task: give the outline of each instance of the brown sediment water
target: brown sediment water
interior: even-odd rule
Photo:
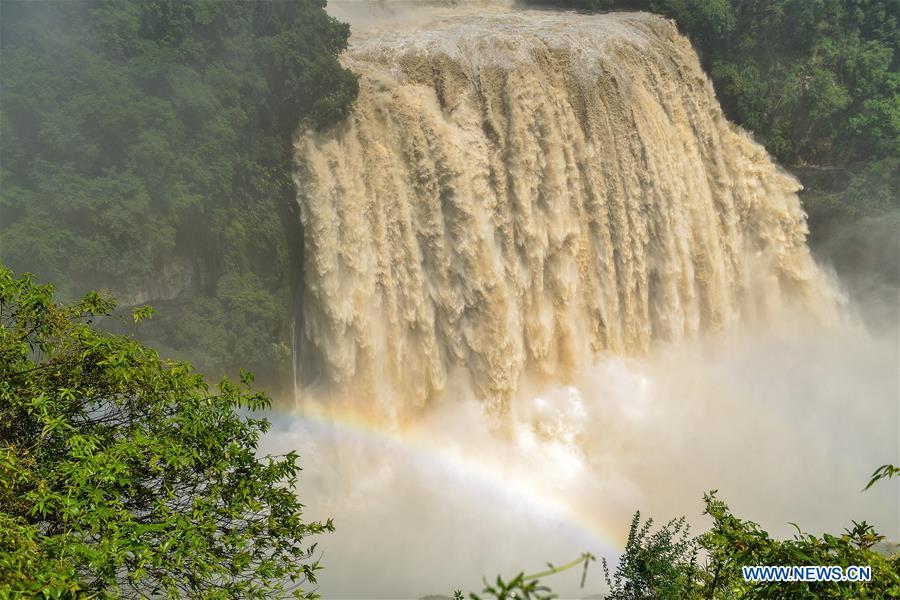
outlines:
[[[626,356],[645,354],[654,342],[677,342],[742,324],[772,321],[786,308],[798,308],[826,321],[833,319],[835,298],[806,247],[807,227],[797,196],[798,182],[775,165],[763,148],[725,118],[690,43],[665,19],[644,13],[580,14],[465,5],[416,19],[373,24],[355,31],[345,64],[360,76],[360,95],[348,120],[324,132],[301,131],[295,145],[296,179],[304,233],[305,263],[295,347],[300,387],[346,398],[393,416],[428,404],[445,393],[451,374],[461,374],[492,414],[504,414],[524,377],[563,382],[605,352]]]

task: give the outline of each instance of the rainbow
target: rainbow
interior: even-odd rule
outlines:
[[[580,543],[588,546],[576,550],[590,552],[598,556],[617,556],[623,546],[627,530],[627,519],[616,518],[614,525],[601,520],[598,511],[569,501],[550,486],[510,471],[499,461],[486,459],[465,451],[461,445],[452,446],[437,442],[415,427],[409,427],[366,416],[355,411],[332,408],[325,409],[312,402],[298,409],[279,411],[286,415],[296,419],[314,435],[327,435],[340,434],[362,444],[381,447],[385,446],[404,455],[412,463],[426,466],[456,476],[494,496],[502,496],[524,508],[564,524],[577,535]]]

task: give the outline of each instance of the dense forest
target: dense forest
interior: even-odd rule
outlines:
[[[94,287],[114,290],[127,304],[149,299],[165,311],[142,334],[158,348],[188,357],[211,373],[243,364],[270,382],[284,375],[289,361],[289,324],[301,242],[291,174],[291,139],[300,121],[318,128],[345,115],[356,92],[356,78],[338,65],[337,56],[346,46],[350,28],[326,15],[323,0],[253,2],[133,0],[118,2],[2,2],[0,96],[2,256],[6,264],[60,283],[62,293],[70,298]]]

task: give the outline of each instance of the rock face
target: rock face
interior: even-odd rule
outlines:
[[[669,21],[643,13],[592,15],[484,8],[460,15],[368,30],[355,37],[345,63],[360,75],[360,95],[351,117],[330,131],[300,134],[296,143],[296,178],[304,232],[305,268],[295,343],[300,385],[326,389],[378,410],[396,412],[438,397],[459,373],[491,407],[501,412],[524,375],[558,380],[594,359],[598,352],[641,353],[657,340],[674,341],[744,321],[768,320],[786,307],[798,306],[827,318],[832,312],[832,297],[805,244],[807,229],[797,196],[798,182],[775,166],[762,147],[725,119],[690,44]]]
[[[166,262],[151,281],[148,281],[144,287],[131,293],[118,293],[119,305],[126,306],[144,304],[149,302],[171,300],[188,291],[192,291],[196,285],[199,278],[193,264],[185,259],[174,258]]]

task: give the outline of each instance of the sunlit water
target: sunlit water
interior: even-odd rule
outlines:
[[[295,145],[296,177],[305,256],[295,339],[299,384],[377,413],[400,416],[443,397],[456,378],[463,376],[479,399],[501,413],[529,376],[565,383],[605,351],[624,356],[645,353],[656,341],[677,342],[742,324],[771,322],[796,306],[828,323],[834,316],[835,298],[805,244],[807,228],[796,192],[800,183],[776,166],[760,145],[726,120],[691,45],[668,20],[641,12],[593,15],[465,6],[412,21],[356,31],[345,63],[360,75],[360,95],[349,118],[328,130],[302,132]]]
[[[644,14],[583,15],[518,9],[490,3],[408,9],[417,3],[375,3],[341,3],[334,8],[355,25],[351,50],[342,60],[360,75],[360,96],[349,118],[329,130],[300,132],[295,158],[305,262],[295,330],[297,397],[279,399],[265,452],[300,451],[304,471],[298,491],[310,518],[334,517],[338,531],[319,540],[324,566],[320,590],[326,598],[409,598],[480,589],[481,576],[540,571],[548,561],[559,565],[586,551],[609,558],[619,555],[634,509],[661,522],[683,514],[702,530],[702,493],[715,487],[738,515],[758,521],[775,535],[791,535],[791,521],[812,532],[839,532],[853,520],[867,519],[894,540],[900,538],[896,481],[860,493],[874,467],[898,459],[898,344],[896,326],[864,331],[808,251],[797,181],[780,169],[751,137],[727,121],[689,43],[664,19]],[[600,569],[595,564],[582,591],[575,571],[548,581],[564,597],[581,598],[604,591]]]
[[[645,359],[603,358],[571,384],[517,397],[514,419],[506,432],[491,431],[476,402],[457,402],[425,412],[416,424],[397,430],[343,415],[324,417],[275,415],[273,432],[265,439],[266,451],[299,450],[305,470],[298,490],[312,517],[334,516],[338,532],[319,540],[326,569],[321,578],[321,590],[327,598],[410,598],[462,588],[476,591],[482,575],[540,570],[546,561],[560,564],[585,551],[613,558],[620,552],[632,512],[637,509],[659,521],[686,514],[699,532],[707,523],[701,516],[703,491],[716,488],[738,515],[756,520],[775,535],[791,535],[790,521],[811,532],[839,532],[853,520],[867,519],[893,540],[899,539],[898,486],[892,481],[860,493],[872,469],[898,457],[898,347],[896,338],[880,340],[859,329],[815,329],[795,325],[660,349]],[[579,573],[559,575],[552,582],[556,592],[575,599],[603,591],[601,570],[594,565],[585,590],[578,589]]]

